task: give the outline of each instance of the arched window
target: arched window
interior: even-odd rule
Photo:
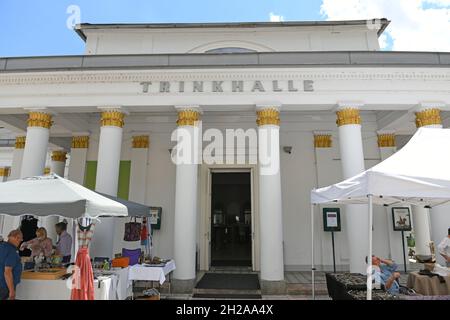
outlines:
[[[219,48],[208,50],[207,49],[206,53],[243,53],[256,52],[256,50],[239,47],[222,47],[224,48]]]

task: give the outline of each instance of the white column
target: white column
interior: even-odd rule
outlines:
[[[0,167],[0,182],[6,182],[10,174],[11,170],[11,168],[9,167]]]
[[[130,200],[133,201],[144,204],[146,199],[147,174],[149,139],[149,135],[142,135],[138,136],[133,136],[132,139],[131,167],[130,170]]]
[[[280,106],[257,106],[258,144],[259,188],[259,205],[261,241],[261,281],[284,281],[283,233],[282,216],[282,203],[281,192],[279,131],[280,127],[280,121],[279,116],[280,110]]]
[[[52,117],[50,114],[43,111],[33,111],[29,113],[26,141],[23,157],[21,172],[21,177],[27,177],[31,176],[42,175],[44,171],[47,154],[47,150],[49,138],[49,132],[52,122]]]
[[[447,230],[450,225],[450,221],[449,214],[450,206],[444,205],[432,209],[430,215],[430,210],[423,207],[417,206],[412,207],[414,231],[416,247],[415,246],[416,254],[423,255],[427,255],[431,254],[430,248],[429,246],[432,239],[431,236],[431,227],[433,228],[433,241],[439,241],[447,234]],[[417,112],[415,112],[417,128],[423,127],[428,128],[442,128],[442,123],[440,113],[440,107],[444,106],[441,104],[433,104],[423,103],[418,107]],[[440,254],[437,254],[438,261],[443,262],[440,258]]]
[[[175,215],[174,220],[174,257],[177,267],[174,273],[174,279],[178,280],[185,281],[185,291],[189,291],[194,283],[196,275],[196,264],[197,214],[197,202],[198,158],[199,154],[198,145],[198,128],[200,116],[200,109],[196,106],[188,107],[177,107],[178,117],[176,135],[178,143],[174,151],[177,155],[171,159],[176,161]]]
[[[315,156],[317,183],[315,187],[319,188],[324,187],[335,183],[342,178],[336,173],[336,161],[333,160],[334,156],[332,132],[318,131],[314,133],[314,140]],[[319,207],[314,216],[315,254],[315,262],[322,265],[324,271],[328,270],[332,270],[333,262],[332,241],[330,232],[323,232],[323,218],[320,212],[321,212],[322,205]],[[346,237],[342,235],[342,232],[337,232],[333,234],[335,238],[336,264],[338,271],[340,265],[342,265],[343,252],[340,251],[347,246],[347,241]]]
[[[124,120],[124,113],[118,109],[105,109],[102,113],[97,166],[96,181],[96,185],[95,190],[99,192],[117,197],[119,171]],[[91,246],[91,253],[92,257],[98,256],[109,257],[113,257],[114,253],[113,250],[115,223],[114,218],[103,218],[99,224],[97,224],[93,242]]]
[[[403,264],[403,255],[401,233],[400,231],[393,231],[392,210],[391,206],[385,209],[386,213],[387,223],[386,228],[387,228],[389,252],[389,258],[393,260],[398,264]],[[397,150],[395,142],[395,132],[378,132],[378,143],[380,154],[381,161],[385,160],[395,153]],[[406,234],[404,239],[406,254],[407,255],[408,253],[406,245]],[[408,256],[406,256],[406,262],[408,265]]]
[[[8,167],[0,167],[0,183],[2,182],[6,182],[8,177],[10,174],[10,168]],[[2,236],[5,240],[6,238],[6,236],[4,236],[4,232],[3,228],[5,219],[5,216],[0,214],[0,236]]]
[[[355,104],[346,104],[339,106],[337,113],[337,122],[339,133],[339,141],[341,162],[343,173],[343,179],[346,179],[365,171],[363,148],[361,128],[361,119],[359,113],[359,105]],[[346,205],[344,212],[345,225],[344,229],[347,234],[349,251],[350,267],[350,272],[362,273],[366,274],[365,256],[366,258],[369,242],[367,228],[369,222],[368,215],[368,205]]]
[[[86,135],[82,136],[72,136],[72,143],[71,147],[68,174],[68,179],[82,185],[84,185],[85,174],[87,155],[89,144],[89,136]]]
[[[64,178],[65,165],[66,161],[66,152],[64,151],[56,150],[51,153],[51,158],[50,171]],[[52,239],[54,244],[57,240],[57,236],[55,226],[59,221],[59,216],[49,216],[47,217],[42,217],[42,225],[47,231],[48,237]]]
[[[52,152],[51,157],[51,164],[50,168],[51,172],[56,174],[64,178],[65,167],[66,163],[67,153],[64,151],[57,150]]]
[[[131,161],[130,176],[129,199],[130,200],[138,203],[145,204],[146,200],[147,180],[147,164],[149,141],[148,135],[140,135],[138,136],[132,136],[132,142]],[[121,235],[115,237],[114,252],[120,252],[122,248],[133,249],[142,248],[140,240],[132,242],[125,242],[122,236],[125,231],[125,225],[126,219],[116,219],[116,223],[115,230],[116,234]]]
[[[25,145],[26,136],[17,136],[16,139],[15,144],[15,148],[13,152],[13,157],[11,171],[8,180],[12,180],[19,179],[20,177],[22,164]]]
[[[13,152],[12,166],[9,171],[9,173],[3,172],[3,175],[0,180],[1,181],[20,179],[20,173],[25,143],[25,136],[16,136],[15,148]],[[0,215],[0,235],[5,239],[10,231],[19,227],[20,223],[20,217],[11,216],[7,215]]]

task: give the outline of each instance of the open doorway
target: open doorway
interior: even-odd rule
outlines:
[[[251,187],[251,172],[213,172],[211,184],[211,266],[252,266],[252,226]]]

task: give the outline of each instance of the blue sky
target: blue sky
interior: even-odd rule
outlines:
[[[418,51],[450,51],[450,0],[0,0],[0,57],[17,56],[56,55],[83,54],[84,45],[81,39],[65,25],[69,16],[67,10],[70,5],[78,5],[81,11],[81,22],[95,23],[208,22],[263,21],[269,21],[271,13],[283,17],[285,21],[302,20],[340,20],[365,19],[386,17],[393,21],[380,39],[383,50]]]
[[[199,0],[56,0],[0,0],[0,56],[66,55],[67,54],[83,54],[83,42],[74,32],[66,27],[66,21],[69,16],[66,12],[69,5],[78,5],[81,10],[81,22],[98,23],[163,22],[220,22],[243,21],[268,21],[270,13],[283,16],[285,20],[313,20],[322,19],[320,13],[321,0],[229,0],[223,1]]]

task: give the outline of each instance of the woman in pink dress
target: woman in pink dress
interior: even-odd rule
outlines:
[[[24,250],[26,248],[30,248],[32,252],[31,257],[39,256],[42,253],[46,257],[50,257],[52,254],[53,247],[51,239],[47,237],[47,232],[45,228],[42,227],[37,229],[36,234],[36,238],[29,241],[25,242],[20,246],[20,250]]]

